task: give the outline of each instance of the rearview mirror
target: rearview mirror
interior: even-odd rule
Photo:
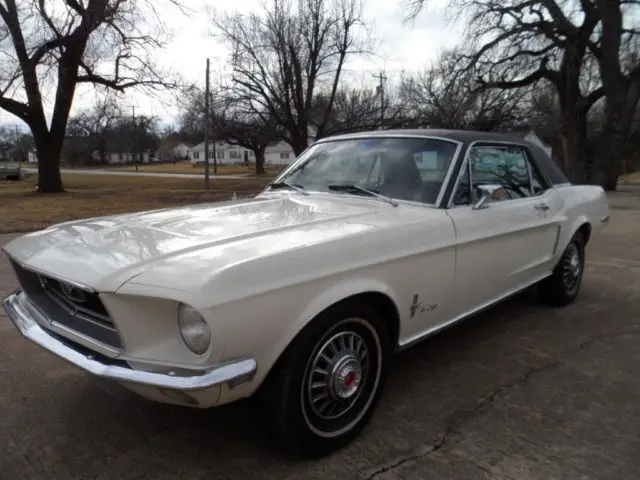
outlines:
[[[485,203],[489,200],[495,198],[496,193],[503,188],[501,184],[481,184],[476,187],[483,193],[479,199],[471,208],[475,210],[489,207]]]

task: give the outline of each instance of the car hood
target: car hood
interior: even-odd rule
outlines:
[[[198,274],[197,255],[206,251],[207,273],[249,258],[349,234],[377,227],[376,222],[365,220],[380,210],[395,209],[390,205],[375,200],[353,201],[331,195],[306,195],[290,194],[211,204],[207,204],[74,221],[56,225],[15,239],[3,247],[10,257],[27,268],[75,282],[100,291],[114,291],[125,282],[144,272],[147,277],[152,269],[178,258],[190,259],[183,267],[190,270],[183,275]]]

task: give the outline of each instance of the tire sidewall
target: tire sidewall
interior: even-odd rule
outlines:
[[[294,340],[282,360],[281,370],[284,374],[281,394],[280,428],[290,448],[308,456],[322,455],[338,449],[350,442],[368,422],[374,411],[384,387],[387,361],[390,349],[387,330],[380,314],[371,306],[358,302],[347,301],[334,306],[322,313],[306,326]],[[309,420],[309,409],[305,408],[306,374],[315,353],[325,340],[342,330],[348,330],[351,325],[348,319],[358,319],[367,324],[377,335],[380,349],[379,368],[373,391],[369,393],[368,398],[362,397],[358,398],[351,410],[345,413],[345,418],[350,418],[349,424],[339,428],[340,432],[332,434],[319,433],[314,422]],[[363,393],[367,392],[365,383]]]
[[[576,233],[563,253],[560,262],[559,279],[565,297],[573,299],[577,296],[581,288],[582,280],[584,275],[585,255],[585,249],[583,237],[580,233]],[[562,276],[564,269],[564,263],[563,261],[567,251],[571,245],[575,245],[578,250],[580,266],[580,272],[575,287],[569,291],[562,280]]]

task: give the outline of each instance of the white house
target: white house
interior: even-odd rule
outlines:
[[[235,164],[254,161],[254,155],[252,151],[243,147],[237,145],[233,145],[219,140],[218,142],[209,142],[209,163],[212,164],[214,156],[214,143],[215,143],[215,155],[217,164]],[[205,143],[201,142],[189,150],[189,159],[193,165],[205,163]]]
[[[217,164],[236,164],[255,161],[254,153],[249,149],[222,141],[217,141],[215,145]],[[270,164],[287,165],[293,162],[296,158],[293,150],[287,142],[283,141],[277,141],[267,146],[265,152],[265,163]],[[204,163],[205,159],[204,154],[204,141],[189,150],[189,159],[193,165]],[[209,157],[210,163],[213,163],[213,146],[214,142],[210,142],[209,147]],[[312,143],[315,137],[310,134],[309,143]]]
[[[190,158],[189,153],[193,147],[194,146],[183,142],[181,142],[172,149],[172,153],[174,154],[175,158],[182,159],[186,159]]]
[[[37,154],[35,150],[33,150],[28,152],[27,161],[29,163],[38,163],[38,158]]]
[[[291,163],[295,160],[295,155],[293,150],[288,143],[283,141],[278,142],[270,145],[266,148],[265,153],[265,164],[277,164],[281,165],[283,164],[287,165]]]
[[[130,152],[105,152],[105,163],[110,164],[134,164],[134,155]],[[145,164],[156,161],[154,153],[148,152],[136,153],[138,163]],[[95,161],[100,161],[100,156],[98,151],[94,151],[92,155]]]

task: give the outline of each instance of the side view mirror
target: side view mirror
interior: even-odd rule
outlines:
[[[489,200],[495,197],[496,193],[503,188],[501,184],[481,184],[476,187],[483,193],[479,199],[472,207],[473,210],[483,209],[489,207],[485,203]]]

